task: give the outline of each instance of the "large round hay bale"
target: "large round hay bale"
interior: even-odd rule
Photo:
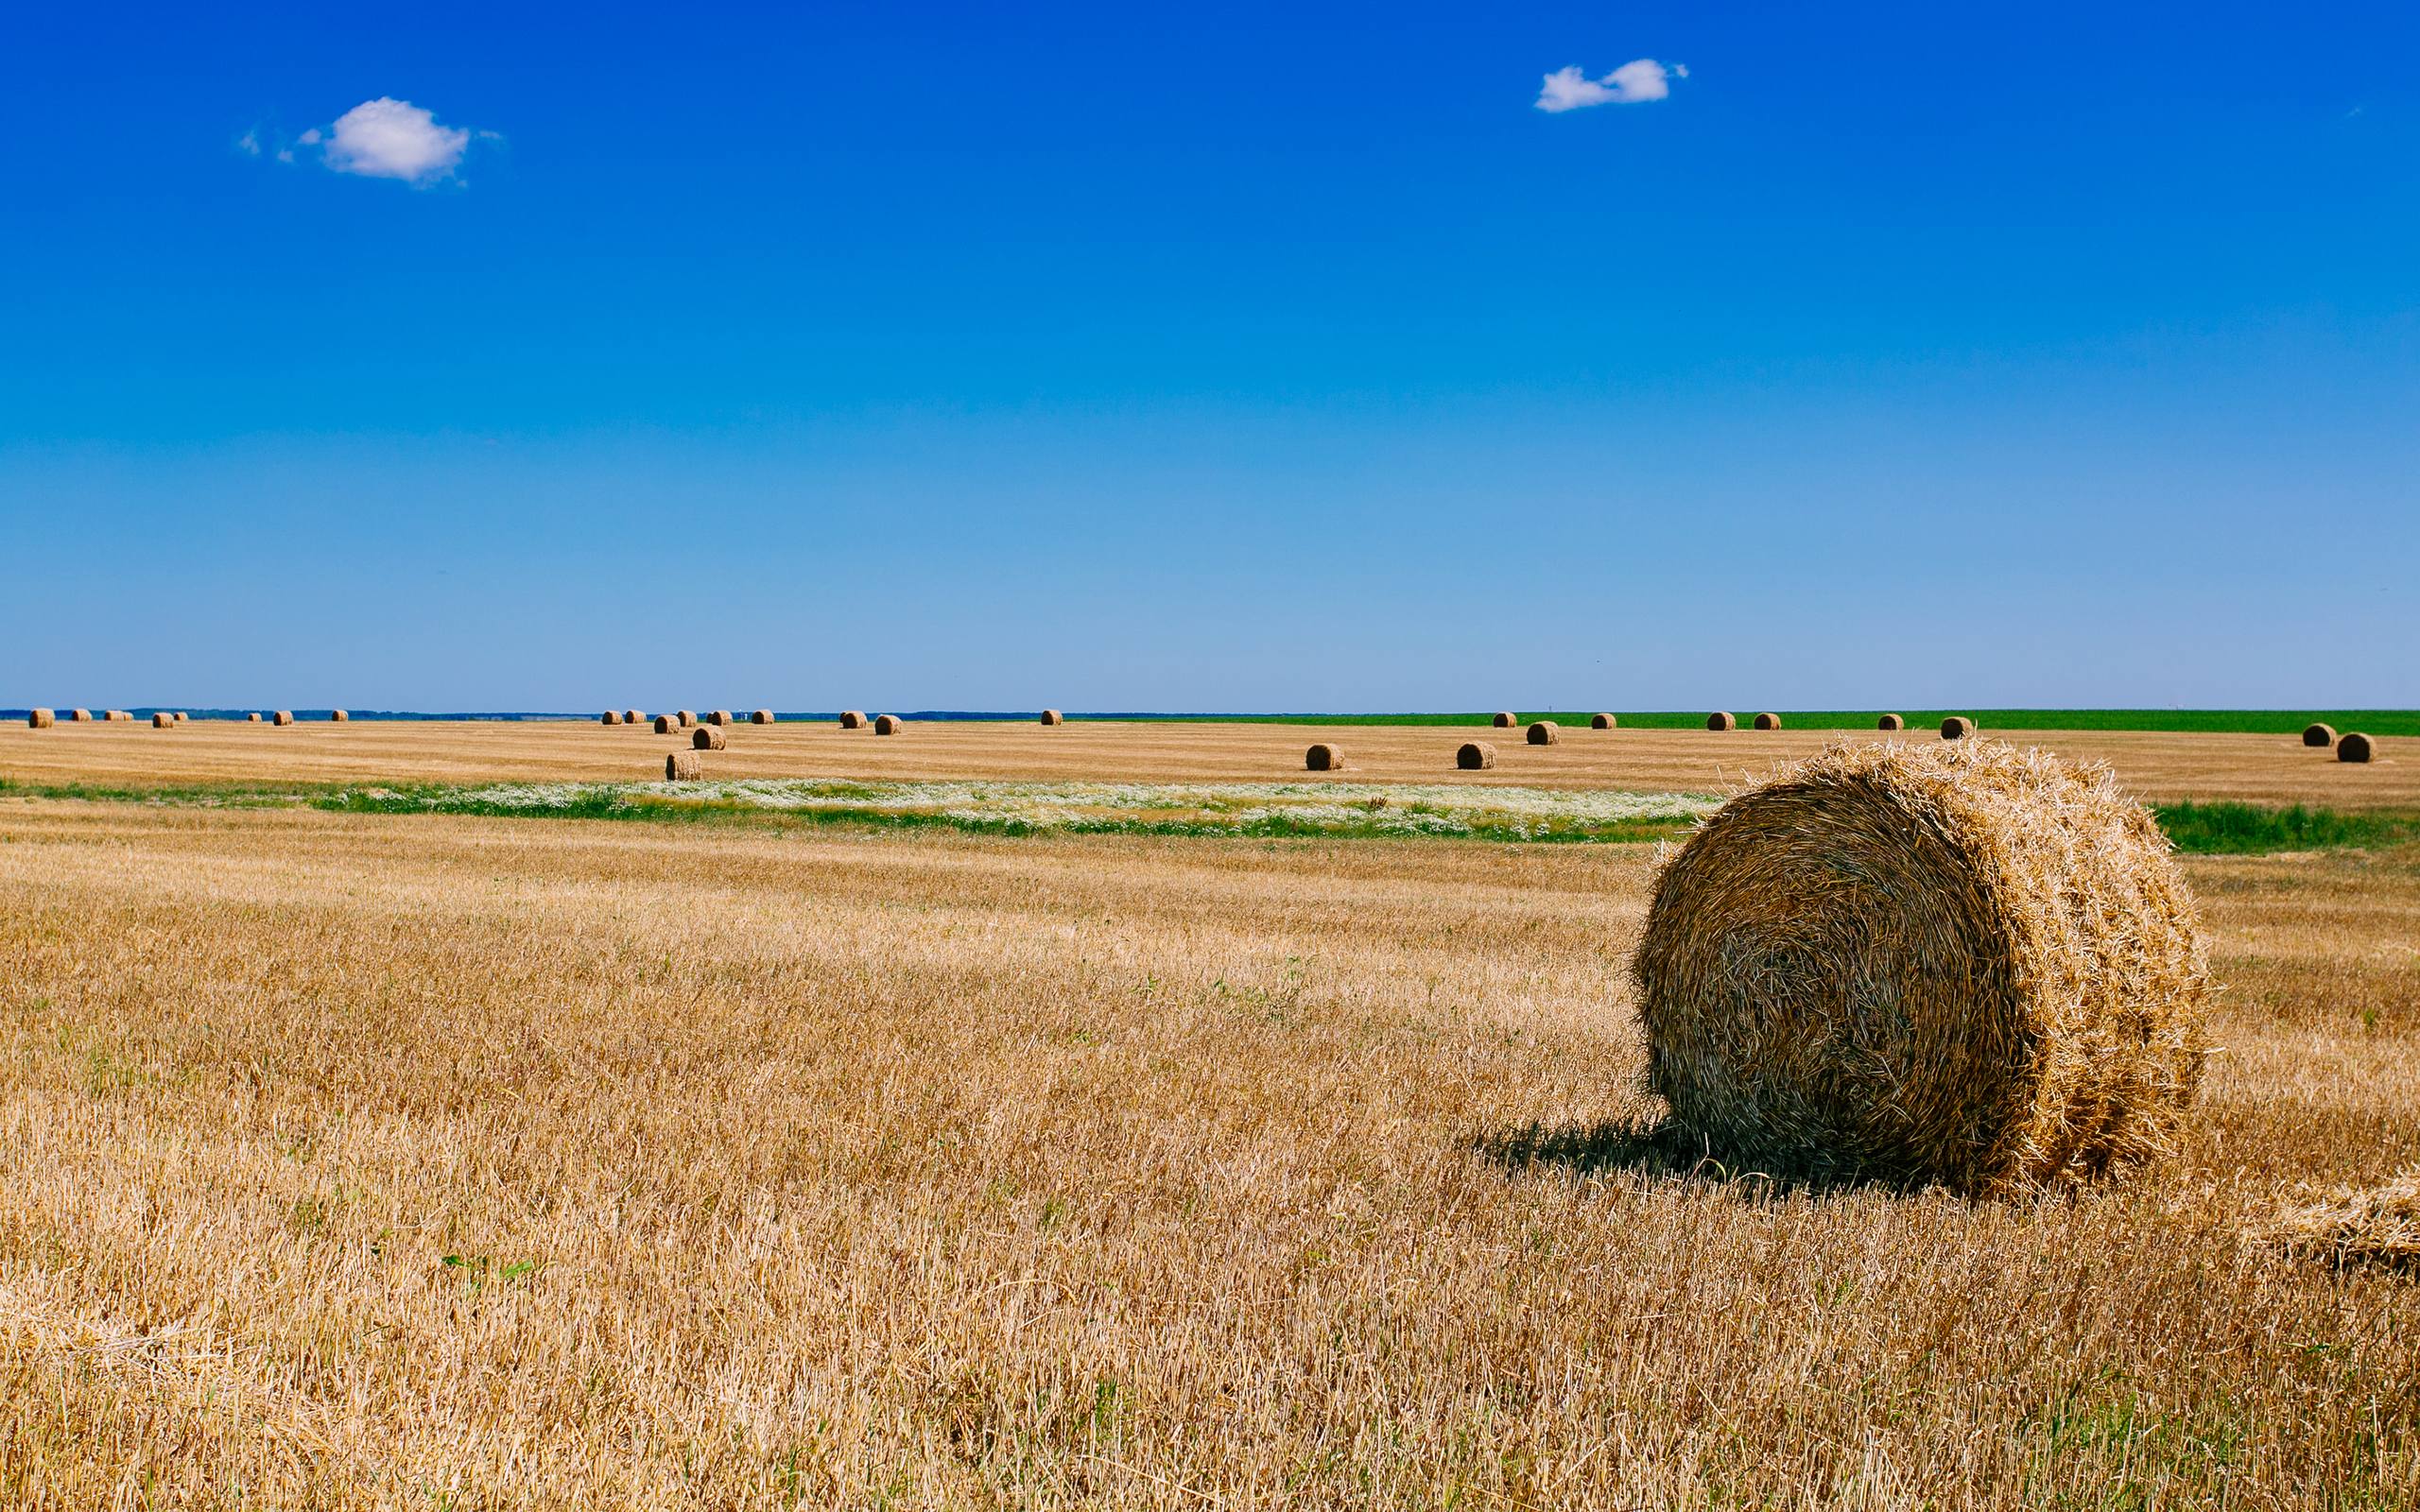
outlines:
[[[1518,721],[1514,713],[1508,712],[1497,712],[1492,717],[1492,727],[1498,729],[1511,729],[1517,727]]]
[[[1555,744],[1559,738],[1559,725],[1554,721],[1542,719],[1531,723],[1527,728],[1525,739],[1529,745],[1543,746]]]
[[[855,711],[844,711],[839,713],[838,723],[839,728],[845,730],[856,730],[863,728],[866,723],[866,717],[862,712]]]
[[[704,716],[705,722],[717,727],[728,727],[733,720],[729,711],[717,709],[710,712]]]
[[[121,710],[112,710],[105,712],[104,720],[108,722],[130,722],[132,717],[130,712]]]
[[[775,723],[775,714],[769,709],[759,709],[752,712],[750,717],[751,723],[760,726],[769,726]]]
[[[666,782],[699,780],[703,774],[702,757],[694,749],[676,749],[667,754],[665,769]]]
[[[692,736],[692,747],[699,750],[721,750],[727,747],[727,736],[722,726],[701,725],[694,730]]]
[[[89,709],[78,708],[70,711],[68,717],[71,723],[84,723],[93,721],[93,715]]]
[[[258,712],[249,712],[246,716],[246,722],[251,723],[263,723],[263,715]]]
[[[2338,740],[2336,747],[2338,761],[2349,763],[2370,763],[2374,758],[2373,739],[2366,734],[2357,731],[2348,731]]]
[[[34,708],[29,711],[27,727],[35,729],[54,728],[56,722],[54,710],[46,708]]]
[[[2315,722],[2306,727],[2302,733],[2302,744],[2307,747],[2324,748],[2333,746],[2337,739],[2337,732],[2332,726],[2323,722]]]
[[[1896,713],[1881,713],[1876,722],[1876,730],[1883,731],[1898,731],[1905,729],[1905,718]]]
[[[652,728],[655,733],[662,734],[677,732],[683,727],[677,715],[667,713],[656,716],[652,723]]]
[[[155,712],[151,721],[154,729],[164,729],[174,728],[176,721],[173,715],[165,712]]]
[[[618,726],[622,722],[620,711],[609,710],[603,712],[600,717],[600,723],[607,726]]]
[[[647,714],[642,711],[635,709],[628,709],[622,712],[623,723],[630,726],[638,726],[649,723]]]
[[[292,725],[295,721],[293,713],[289,711],[281,710],[274,713],[271,719],[271,723],[276,726],[283,727]]]
[[[340,723],[349,722],[349,713],[341,709],[331,710],[330,716],[331,722]]]
[[[1709,731],[1723,731],[1732,730],[1737,728],[1737,721],[1734,715],[1727,712],[1714,712],[1707,716],[1705,727]]]
[[[1323,772],[1341,770],[1344,766],[1339,746],[1328,743],[1319,743],[1309,746],[1305,755],[1305,766],[1307,770]]]
[[[1968,1194],[2024,1190],[2088,1177],[2166,1154],[2201,1077],[2210,989],[2192,902],[2154,820],[2108,773],[2001,744],[1835,746],[1728,802],[1663,870],[1634,968],[1650,1050],[1649,1080],[1692,1142],[1766,1171],[1939,1184]]]
[[[1461,744],[1458,749],[1456,759],[1457,768],[1464,770],[1480,770],[1491,769],[1496,765],[1496,751],[1492,745],[1477,742]]]
[[[1617,728],[1617,718],[1611,713],[1599,713],[1591,715],[1590,728],[1594,730],[1608,730]]]
[[[1965,739],[1973,736],[1979,729],[1977,722],[1970,717],[1954,715],[1944,719],[1940,728],[1940,735],[1943,740],[1951,741]]]
[[[698,721],[695,712],[683,709],[676,712],[676,717],[679,728],[686,729],[695,727]]]
[[[174,723],[182,724],[188,722],[189,716],[187,713],[182,711],[177,711],[173,715]]]
[[[1040,714],[1039,723],[1045,726],[1059,726],[1064,724],[1064,717],[1061,711],[1054,709],[1045,709]]]
[[[873,730],[876,735],[887,736],[896,734],[902,728],[903,722],[895,715],[884,714],[877,717],[873,722]]]
[[[1780,715],[1766,711],[1755,715],[1754,721],[1754,728],[1759,730],[1777,730],[1783,728],[1783,722]]]

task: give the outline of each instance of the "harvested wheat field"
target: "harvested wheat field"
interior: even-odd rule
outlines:
[[[2206,1074],[2164,1160],[2045,1199],[1768,1179],[1658,1137],[1632,970],[1665,848],[1655,845],[981,833],[805,823],[746,812],[598,820],[251,808],[230,787],[177,801],[63,794],[247,779],[653,779],[666,758],[595,726],[394,726],[296,727],[270,747],[205,723],[171,743],[99,727],[5,732],[0,833],[0,1505],[1436,1506],[2402,1505],[2420,1496],[2420,1288],[2410,1271],[2280,1237],[2277,1214],[2319,1193],[2385,1187],[2420,1151],[2420,845],[2182,862],[2214,979]],[[1283,727],[957,727],[934,721],[903,744],[793,723],[746,730],[715,767],[908,776],[987,766],[1048,781],[1299,780],[1302,736]],[[1453,772],[1461,730],[1352,727],[1342,799],[1503,779],[1602,797],[1637,768],[1712,774],[1720,735],[1506,747],[1492,772]],[[2409,780],[2277,740],[2100,738],[2188,782]]]

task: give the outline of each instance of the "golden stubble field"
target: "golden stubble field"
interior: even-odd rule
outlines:
[[[1801,1193],[1668,1168],[1625,1135],[1646,1118],[1626,973],[1656,859],[1654,847],[1068,838],[164,808],[0,797],[0,1504],[38,1506],[917,1506],[2410,1505],[2420,1493],[2420,1283],[2286,1261],[2238,1232],[2306,1184],[2377,1180],[2420,1153],[2420,849],[2189,863],[2225,988],[2202,1115],[2180,1160],[2130,1185],[2021,1205],[1850,1189]],[[273,776],[579,776],[669,739],[612,730],[441,730],[447,755],[399,757],[362,726],[316,731]],[[901,776],[938,742],[741,742],[731,754]],[[1085,730],[1115,775],[1239,776],[1248,734],[1150,755]],[[146,779],[250,778],[219,730],[188,726]],[[61,759],[9,742],[0,771],[24,782],[95,779],[98,740]],[[2257,767],[2224,737],[2137,737],[2142,782],[2210,740],[2212,768]],[[524,739],[579,770],[530,771]]]

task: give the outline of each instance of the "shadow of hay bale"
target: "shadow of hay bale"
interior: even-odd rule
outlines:
[[[1715,1149],[1699,1136],[1668,1118],[1653,1123],[1614,1122],[1593,1125],[1547,1125],[1534,1123],[1474,1139],[1472,1150],[1514,1175],[1547,1167],[1576,1179],[1623,1172],[1659,1179],[1684,1179],[1732,1190],[1750,1199],[1857,1189],[1910,1193],[1927,1189],[1927,1184],[1890,1180],[1868,1170],[1772,1169]]]

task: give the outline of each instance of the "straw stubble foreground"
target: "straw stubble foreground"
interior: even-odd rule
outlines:
[[[2166,1155],[2202,1073],[2209,986],[2192,902],[2152,817],[2102,772],[2000,743],[1948,746],[1841,745],[1788,769],[1718,811],[1664,870],[1634,966],[1653,1090],[1670,1103],[1676,1124],[1722,1156],[1780,1172],[1941,1185],[1967,1194],[2002,1194],[2065,1183]]]

